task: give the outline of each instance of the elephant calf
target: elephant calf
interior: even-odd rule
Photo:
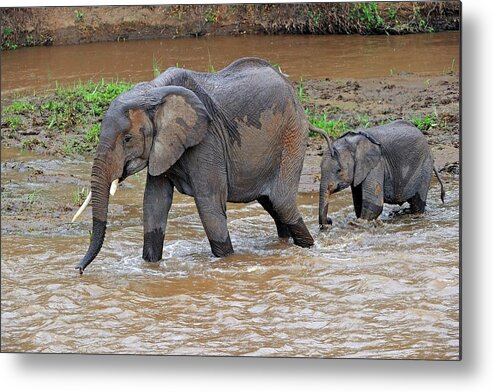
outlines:
[[[431,152],[425,137],[420,130],[407,121],[399,120],[385,125],[347,133],[333,142],[324,154],[321,165],[321,177],[319,207],[319,223],[322,230],[332,221],[327,217],[328,205],[328,197],[332,194],[351,186],[354,207],[357,218],[372,220],[378,218],[382,211],[384,203],[401,205],[408,201],[413,213],[423,213],[433,170],[440,183],[442,203],[444,199],[444,189],[435,167]]]

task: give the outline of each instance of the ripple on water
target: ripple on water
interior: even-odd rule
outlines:
[[[255,203],[234,206],[228,211],[229,227],[236,254],[222,259],[213,258],[192,199],[176,195],[163,251],[164,260],[158,263],[147,263],[141,260],[142,242],[141,207],[113,211],[118,216],[110,227],[102,252],[80,277],[74,267],[89,245],[83,222],[71,237],[2,236],[2,349],[17,351],[112,353],[239,355],[457,359],[459,331],[458,203],[454,202],[453,188],[445,206],[433,201],[424,215],[418,217],[401,214],[390,215],[388,206],[381,225],[351,223],[354,218],[349,194],[340,195],[331,203],[334,226],[329,232],[318,232],[316,200],[302,197],[301,209],[316,244],[311,250],[279,242],[272,219]]]

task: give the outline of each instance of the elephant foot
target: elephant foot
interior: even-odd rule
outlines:
[[[164,235],[162,229],[156,229],[152,231],[144,234],[144,240],[143,253],[142,257],[145,261],[154,262],[159,262],[162,258]]]
[[[291,237],[287,236],[289,237],[278,237],[279,241],[280,242],[285,244],[289,243],[289,238]]]
[[[227,241],[220,242],[222,241],[209,240],[212,252],[216,257],[225,257],[234,253],[234,252],[231,241],[229,235],[228,236],[226,240]]]
[[[327,220],[327,224],[323,223],[324,224],[319,224],[319,228],[321,231],[325,231],[331,228],[332,228],[333,222],[331,218],[329,217]]]
[[[308,248],[314,245],[314,241],[311,235],[305,225],[302,218],[300,217],[297,222],[298,223],[288,225],[289,229],[295,245],[305,248]]]

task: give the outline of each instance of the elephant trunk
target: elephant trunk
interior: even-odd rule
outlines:
[[[328,198],[330,194],[328,187],[329,182],[327,176],[322,176],[320,185],[319,200],[319,224],[320,230],[326,230],[330,224],[332,226],[332,220],[327,217],[328,211]]]
[[[111,176],[110,172],[106,167],[104,158],[100,157],[96,157],[93,165],[91,179],[92,205],[93,225],[90,245],[85,256],[76,267],[82,275],[84,270],[94,259],[98,254],[103,244],[105,236],[107,222],[108,206],[111,182]]]

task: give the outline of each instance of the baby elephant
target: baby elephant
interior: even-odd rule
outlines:
[[[332,194],[351,186],[354,207],[357,218],[372,220],[378,218],[382,211],[384,203],[403,205],[405,201],[409,202],[412,213],[423,213],[433,170],[440,183],[442,203],[445,195],[442,182],[439,177],[426,139],[420,130],[407,121],[399,120],[389,124],[347,133],[334,141],[324,154],[321,165],[321,177],[319,207],[319,223],[322,230],[332,223],[327,217],[328,205],[328,197]]]

